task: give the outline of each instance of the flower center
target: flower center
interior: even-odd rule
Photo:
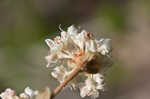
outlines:
[[[56,43],[60,43],[61,39],[60,37],[55,37],[54,39]]]
[[[74,58],[73,58],[72,62],[77,63],[81,63],[82,61],[82,55],[83,57],[85,53],[83,52],[85,51],[80,50],[79,52],[75,52],[73,55]]]
[[[91,37],[91,33],[89,31],[88,33],[86,33],[85,37],[88,41]]]

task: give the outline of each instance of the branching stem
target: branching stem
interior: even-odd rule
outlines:
[[[79,66],[76,68],[75,69],[62,83],[60,83],[59,87],[58,85],[54,91],[53,91],[51,99],[53,99],[63,88],[64,87],[75,77],[76,77],[81,70],[82,66]]]

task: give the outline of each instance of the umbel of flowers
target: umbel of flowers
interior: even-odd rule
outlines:
[[[68,86],[73,90],[78,88],[80,91],[80,96],[83,97],[90,96],[96,98],[99,96],[100,92],[104,90],[104,79],[103,74],[106,69],[107,68],[111,65],[112,61],[111,60],[111,49],[112,51],[111,44],[111,39],[107,38],[102,38],[98,40],[94,38],[94,37],[91,33],[86,31],[87,30],[80,30],[76,28],[72,25],[73,26],[68,27],[67,31],[60,29],[61,31],[60,35],[55,37],[52,41],[52,39],[47,39],[45,40],[50,49],[49,48],[48,56],[45,57],[47,61],[48,62],[47,67],[51,67],[52,70],[51,75],[62,84],[77,68],[80,68],[80,73],[73,78],[67,85]]]

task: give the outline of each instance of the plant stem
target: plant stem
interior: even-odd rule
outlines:
[[[82,66],[78,66],[65,80],[61,83],[60,83],[59,87],[58,85],[54,91],[53,91],[51,99],[55,97],[63,88],[64,87],[75,77],[77,76],[80,71]]]

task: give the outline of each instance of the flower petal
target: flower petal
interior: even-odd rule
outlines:
[[[46,39],[45,41],[48,46],[52,49],[55,45],[54,41],[50,39]]]

